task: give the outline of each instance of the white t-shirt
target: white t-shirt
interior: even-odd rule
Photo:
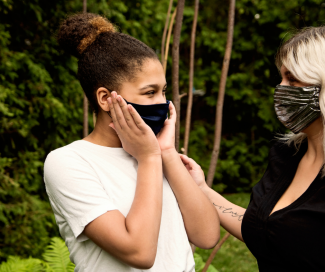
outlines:
[[[83,232],[85,226],[96,218],[110,210],[118,210],[126,217],[132,205],[135,194],[138,164],[136,160],[121,148],[113,148],[96,145],[81,139],[68,145],[51,152],[47,157],[44,168],[44,177],[46,188],[55,217],[61,234],[69,248],[71,261],[76,264],[75,271],[80,272],[128,272],[143,271],[128,266],[103,250],[90,240]],[[151,269],[144,271],[165,272],[193,272],[195,266],[193,256],[184,225],[183,219],[176,199],[168,182],[164,176],[163,183],[163,201],[162,214],[157,253],[154,265]]]

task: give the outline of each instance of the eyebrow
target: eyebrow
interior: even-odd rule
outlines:
[[[160,85],[156,84],[151,84],[147,85],[139,89],[140,91],[145,90],[149,88],[154,88],[152,89],[158,90],[160,87]],[[167,83],[166,83],[163,88],[164,90],[167,86]]]

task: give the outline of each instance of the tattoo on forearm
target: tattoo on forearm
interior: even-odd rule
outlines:
[[[238,221],[242,221],[244,215],[240,215],[236,212],[233,211],[232,208],[227,208],[223,206],[218,205],[214,203],[212,204],[218,209],[222,211],[222,213],[227,213],[231,214],[232,217],[237,217],[238,219]]]

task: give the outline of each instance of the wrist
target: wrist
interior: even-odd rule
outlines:
[[[142,164],[155,163],[159,163],[157,162],[161,163],[162,159],[162,158],[161,154],[151,154],[153,155],[148,155],[141,157],[137,158],[138,164]]]
[[[167,149],[161,150],[161,152],[163,157],[165,156],[174,155],[175,153],[178,154],[175,148],[176,147],[172,147]]]
[[[208,195],[210,189],[211,189],[207,184],[205,181],[203,184],[199,185],[200,190],[206,195]]]

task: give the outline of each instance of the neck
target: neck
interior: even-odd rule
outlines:
[[[85,140],[98,145],[109,147],[122,147],[121,141],[120,140],[116,133],[109,125],[112,121],[111,117],[105,112],[104,111],[100,111],[97,116],[97,119],[95,127],[93,131],[86,137],[82,140]]]
[[[316,120],[308,127],[303,131],[303,132],[307,134],[308,145],[308,149],[305,155],[311,159],[315,160],[313,161],[320,160],[324,161],[323,140],[323,121],[321,117]]]

